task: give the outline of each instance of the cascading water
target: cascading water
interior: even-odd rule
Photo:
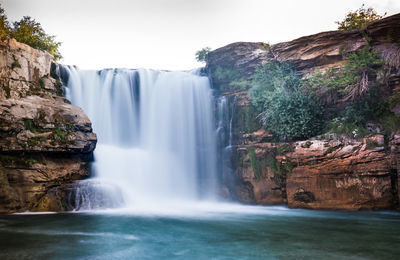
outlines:
[[[94,177],[88,181],[80,182],[74,196],[77,209],[92,209],[102,207],[124,206],[131,208],[166,207],[171,204],[204,199],[211,199],[215,197],[216,177],[216,141],[215,126],[213,121],[212,94],[207,77],[203,77],[191,72],[175,72],[144,70],[110,69],[99,71],[86,71],[64,66],[68,73],[68,83],[65,87],[67,96],[73,104],[81,107],[88,115],[98,136],[98,143],[94,155],[93,171]]]
[[[229,100],[224,96],[220,96],[217,101],[217,123],[218,121],[217,129],[218,141],[219,143],[218,148],[219,146],[218,154],[220,159],[218,164],[219,168],[219,172],[221,173],[220,179],[221,183],[222,183],[228,187],[233,187],[235,182],[233,169],[234,167],[232,162],[233,136],[233,125],[234,113],[236,102],[236,97],[233,97],[233,99]]]

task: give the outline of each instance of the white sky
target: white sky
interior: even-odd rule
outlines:
[[[86,69],[97,69],[115,67],[164,69],[174,70],[189,69],[203,66],[196,62],[194,56],[196,51],[207,46],[215,49],[234,42],[243,41],[277,43],[320,32],[336,29],[335,21],[342,20],[347,12],[358,9],[363,3],[374,8],[381,14],[385,12],[390,15],[400,12],[400,0],[337,0],[333,1],[313,0],[296,1],[292,0],[141,0],[0,0],[10,21],[19,20],[23,15],[28,15],[40,22],[47,33],[53,35],[62,43],[61,52],[64,58],[60,63],[74,65]]]

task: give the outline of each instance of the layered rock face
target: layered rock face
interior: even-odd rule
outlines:
[[[62,96],[61,83],[50,76],[50,71],[52,56],[11,39],[0,44],[0,184],[0,212],[35,211],[58,211],[70,209],[66,197],[66,190],[71,182],[89,176],[89,162],[97,140],[96,136],[92,131],[91,122],[81,109],[71,105],[69,101]]]
[[[399,53],[400,33],[400,13],[369,25],[365,30],[339,31],[325,32],[270,46],[263,43],[234,43],[211,52],[208,58],[207,67],[215,89],[219,90],[221,95],[226,96],[235,107],[233,115],[233,133],[235,145],[233,151],[231,181],[226,185],[232,198],[240,201],[261,204],[287,204],[291,207],[298,208],[358,210],[363,209],[394,209],[399,207],[399,136],[400,131],[385,135],[375,134],[361,140],[352,140],[330,135],[326,135],[300,142],[277,143],[275,136],[260,128],[257,118],[257,114],[249,99],[247,91],[236,87],[232,84],[232,74],[235,80],[248,80],[258,67],[273,60],[290,62],[304,78],[317,69],[323,70],[344,65],[343,54],[359,50],[367,44],[367,39],[374,50],[380,51],[387,64],[400,64],[398,56],[392,54]],[[400,68],[391,70],[392,74],[388,76],[388,85],[392,96],[400,91]],[[396,108],[391,111],[396,113]]]
[[[286,160],[290,160],[294,165],[292,172],[286,176],[286,187],[289,207],[328,209],[336,208],[345,209],[389,209],[395,207],[398,203],[396,162],[399,158],[397,152],[392,153],[389,151],[398,149],[397,141],[398,135],[390,143],[385,145],[384,135],[374,135],[359,141],[353,140],[310,140],[296,143],[294,151],[286,154]]]
[[[218,88],[229,81],[229,77],[217,77],[215,72],[220,68],[232,69],[239,73],[241,77],[248,78],[253,74],[256,68],[273,60],[286,61],[294,65],[299,72],[306,76],[308,73],[312,73],[317,68],[323,70],[329,67],[337,67],[343,64],[343,54],[359,50],[367,44],[367,40],[370,40],[370,44],[375,50],[390,49],[389,46],[393,46],[394,50],[399,47],[400,39],[400,13],[386,18],[371,24],[363,30],[335,31],[323,32],[318,34],[302,37],[289,42],[285,42],[272,45],[261,43],[241,42],[233,43],[224,47],[217,49],[209,54],[207,64],[208,71],[212,78],[214,86]]]

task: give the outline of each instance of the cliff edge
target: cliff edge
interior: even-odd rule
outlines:
[[[10,39],[0,43],[0,190],[0,213],[28,211],[56,211],[71,210],[67,200],[67,186],[72,182],[89,176],[89,165],[97,140],[96,136],[92,131],[91,122],[83,111],[78,107],[71,105],[69,101],[62,96],[63,92],[61,83],[50,75],[52,56],[46,52],[34,49],[25,44]]]

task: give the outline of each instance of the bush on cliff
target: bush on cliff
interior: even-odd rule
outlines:
[[[252,79],[252,87],[249,92],[249,95],[253,104],[259,112],[259,118],[264,127],[271,130],[284,139],[305,139],[320,133],[323,125],[322,116],[322,107],[318,101],[311,95],[303,93],[301,89],[302,81],[293,68],[287,63],[273,61],[257,69]]]
[[[381,100],[380,95],[380,90],[377,86],[369,89],[363,98],[350,103],[342,109],[336,112],[331,116],[334,118],[327,122],[325,127],[325,131],[353,138],[361,138],[368,134],[366,126],[368,122],[378,122],[380,117],[390,112],[387,103]]]
[[[274,93],[282,89],[288,92],[291,92],[298,89],[301,83],[300,78],[296,75],[296,71],[292,69],[288,63],[282,62],[273,61],[268,63],[263,66],[258,67],[252,77],[251,83],[252,87],[249,91],[249,95],[254,106],[261,112],[268,108],[270,104],[274,102]]]
[[[273,131],[284,139],[306,139],[320,133],[323,125],[322,116],[322,112],[323,110],[320,104],[310,96],[305,94],[301,90],[287,91],[282,89],[273,93],[273,100],[268,108],[261,112],[260,117],[261,121],[265,127]]]
[[[0,7],[0,39],[10,38],[14,38],[18,41],[26,44],[36,49],[46,51],[52,55],[56,61],[62,58],[62,57],[59,51],[60,44],[62,43],[55,41],[55,36],[53,36],[46,34],[40,23],[37,22],[29,16],[25,16],[19,21],[14,22],[11,27],[4,12],[4,9]]]
[[[309,93],[313,93],[319,96],[319,99],[328,107],[330,112],[326,114],[326,122],[325,130],[331,132],[354,138],[359,138],[368,133],[366,126],[368,122],[376,122],[380,123],[384,131],[388,131],[397,121],[396,117],[390,110],[390,104],[385,101],[385,92],[388,92],[385,77],[388,69],[379,52],[374,51],[371,46],[368,44],[356,52],[344,54],[343,60],[347,62],[340,68],[331,68],[323,73],[318,71],[312,76],[304,80],[303,88]],[[385,121],[383,118],[390,119]]]
[[[330,68],[324,73],[318,71],[304,82],[304,87],[309,91],[320,93],[326,104],[327,103],[334,103],[338,101],[356,101],[364,97],[371,86],[375,83],[377,76],[383,69],[384,60],[380,58],[380,53],[373,50],[371,46],[368,44],[357,52],[345,54],[343,58],[346,62],[341,68],[336,69]]]
[[[195,53],[196,60],[199,62],[207,62],[207,58],[209,53],[211,52],[211,48],[210,47],[206,47],[204,48],[203,48]]]
[[[372,7],[367,8],[366,9],[364,3],[358,10],[350,12],[347,14],[344,20],[335,22],[339,25],[338,28],[340,30],[344,30],[363,29],[369,24],[375,21],[382,19],[386,14],[386,13],[382,16],[378,14],[377,13]]]
[[[3,7],[2,9],[0,5],[0,39],[4,39],[5,38],[9,35],[10,31],[10,26],[6,16]]]
[[[47,35],[41,26],[41,24],[37,22],[29,16],[24,16],[21,20],[13,23],[13,27],[10,34],[12,38],[14,38],[18,41],[29,45],[34,48],[46,51],[52,55],[56,61],[62,58],[58,48],[62,44],[55,41],[55,36]]]

